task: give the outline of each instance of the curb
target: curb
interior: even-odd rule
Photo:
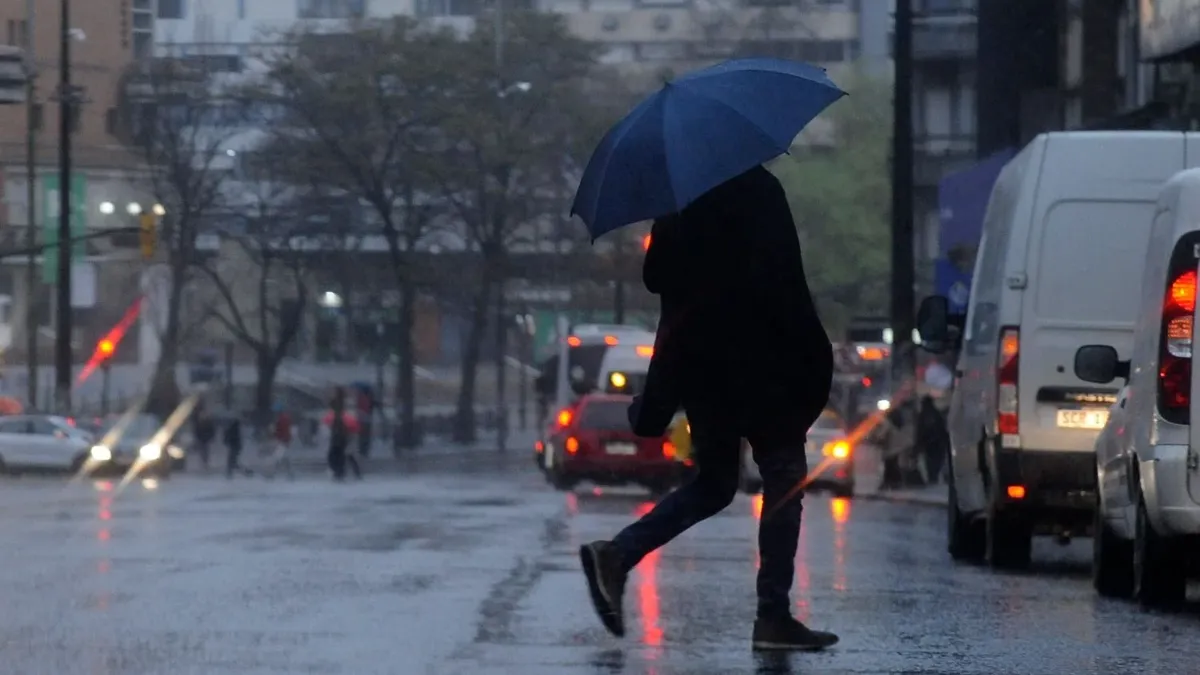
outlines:
[[[946,508],[948,504],[946,497],[942,496],[879,492],[855,494],[855,498],[861,500],[896,503],[930,507]]]

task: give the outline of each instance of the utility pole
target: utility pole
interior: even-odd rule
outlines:
[[[71,254],[73,246],[71,227],[72,206],[71,201],[71,135],[75,94],[71,82],[71,57],[70,0],[61,0],[59,112],[59,217],[57,243],[56,335],[55,352],[56,400],[59,413],[68,414],[71,408],[72,360]]]
[[[613,310],[614,316],[613,320],[615,324],[624,324],[626,311],[625,283],[622,274],[624,267],[624,242],[623,233],[617,233],[615,242],[614,257],[614,269],[616,276],[614,283]]]
[[[508,417],[506,395],[506,368],[507,336],[509,328],[509,319],[506,315],[505,301],[506,288],[505,277],[501,276],[500,282],[496,284],[496,310],[495,314],[496,330],[496,426],[497,450],[502,453],[506,451],[508,427]],[[506,85],[503,75],[503,52],[504,30],[503,0],[495,0],[494,32],[494,55],[497,78],[497,91],[502,100],[507,93]]]
[[[894,27],[894,71],[892,173],[892,240],[891,319],[893,342],[891,355],[892,363],[893,386],[897,387],[912,379],[915,371],[911,346],[915,315],[915,277],[913,207],[912,50],[912,31],[913,13],[911,0],[895,0]]]
[[[26,153],[27,208],[26,213],[27,227],[25,241],[29,253],[27,258],[25,316],[28,382],[27,387],[28,406],[32,410],[37,409],[38,393],[38,319],[35,307],[39,282],[37,270],[36,235],[38,226],[37,219],[37,174],[36,170],[37,134],[37,118],[36,87],[37,68],[35,50],[36,12],[36,0],[26,0],[26,24],[25,47],[27,86],[26,117]]]

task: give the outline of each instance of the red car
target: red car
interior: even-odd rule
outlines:
[[[559,411],[535,446],[535,460],[553,486],[559,490],[569,490],[582,481],[608,486],[638,483],[657,493],[666,492],[679,482],[686,469],[684,463],[677,460],[674,446],[665,438],[639,438],[632,433],[626,412],[632,398],[624,395],[590,394],[581,397],[572,405]]]

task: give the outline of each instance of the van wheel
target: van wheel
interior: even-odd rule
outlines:
[[[959,508],[953,473],[951,469],[948,480],[947,533],[947,549],[953,559],[963,561],[980,561],[985,557],[986,548],[985,531],[981,524],[965,518]]]
[[[1000,511],[993,508],[987,520],[986,529],[986,544],[987,560],[993,568],[1018,570],[1027,568],[1030,564],[1032,555],[1032,529],[1029,523],[1019,515]]]
[[[1133,548],[1133,595],[1144,608],[1172,609],[1183,605],[1186,592],[1186,571],[1178,540],[1158,535],[1149,521],[1144,500],[1138,499],[1135,540]]]
[[[1096,497],[1093,543],[1093,560],[1092,575],[1093,585],[1098,594],[1105,597],[1126,599],[1132,596],[1134,583],[1133,556],[1133,542],[1122,540],[1116,536],[1105,520],[1102,510],[1099,495]]]

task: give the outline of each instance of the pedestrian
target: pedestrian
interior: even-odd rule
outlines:
[[[293,436],[293,425],[291,417],[281,405],[277,405],[275,421],[273,427],[273,447],[270,460],[271,468],[270,473],[266,474],[266,478],[272,478],[277,474],[281,467],[286,470],[289,480],[294,480],[294,474],[289,454]]]
[[[347,459],[347,452],[350,441],[350,433],[346,420],[346,392],[341,386],[335,388],[331,403],[331,411],[328,419],[330,434],[329,440],[328,461],[334,481],[344,481]]]
[[[949,450],[949,440],[944,416],[938,408],[932,396],[924,395],[921,401],[917,421],[917,444],[924,458],[926,481],[931,485],[940,483],[943,466]]]
[[[810,629],[791,616],[789,594],[792,586],[802,511],[801,492],[807,472],[805,453],[806,433],[829,401],[833,370],[832,346],[819,319],[805,279],[799,239],[782,185],[760,165],[712,189],[679,213],[655,220],[642,272],[646,289],[660,297],[661,319],[643,393],[636,397],[628,412],[634,433],[643,437],[661,437],[682,405],[691,428],[696,474],[689,482],[663,499],[650,512],[609,540],[582,545],[580,555],[593,603],[604,625],[617,636],[624,635],[623,593],[628,573],[646,556],[698,522],[715,515],[731,503],[738,489],[743,437],[749,441],[762,476],[764,501],[758,536],[760,563],[757,578],[757,610],[752,639],[754,649],[818,650],[838,642],[834,634]]]
[[[360,388],[356,396],[357,418],[359,430],[356,436],[359,457],[365,458],[369,456],[373,437],[373,417],[375,406],[374,399],[369,389]]]
[[[207,472],[210,462],[210,449],[216,435],[216,426],[205,405],[202,400],[194,411],[192,421],[195,448],[200,458],[203,469]]]
[[[241,424],[240,418],[235,415],[230,420],[226,426],[223,438],[227,451],[226,472],[226,478],[232,479],[235,472],[241,471],[248,476],[252,474],[250,470],[242,467],[240,460],[243,444]]]

